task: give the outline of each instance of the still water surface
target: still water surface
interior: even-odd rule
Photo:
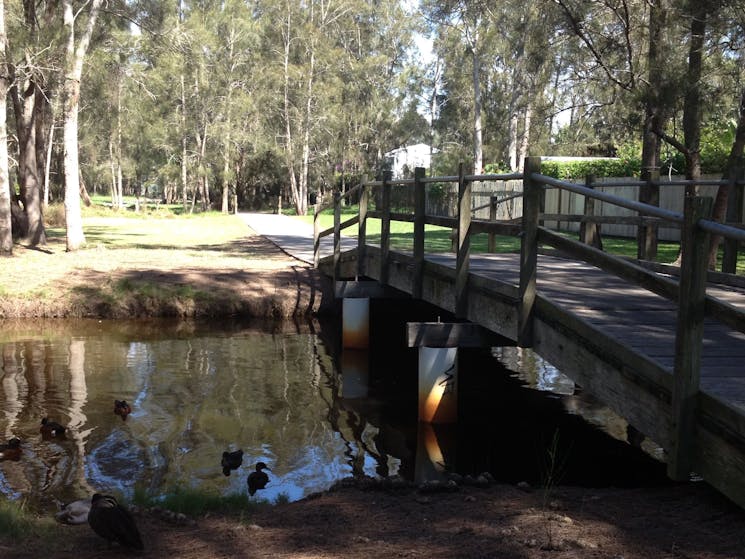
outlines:
[[[370,354],[340,351],[338,325],[249,323],[226,320],[220,322],[63,320],[3,322],[1,331],[0,440],[18,437],[24,442],[21,461],[0,461],[0,494],[13,499],[24,498],[43,505],[53,498],[67,502],[101,490],[130,496],[138,487],[157,497],[179,486],[226,494],[246,493],[246,477],[258,460],[270,467],[270,485],[254,497],[274,502],[281,496],[294,500],[321,490],[350,475],[399,476],[419,482],[447,471],[476,475],[489,470],[499,481],[540,483],[547,472],[546,452],[561,456],[561,482],[596,485],[654,483],[664,478],[664,466],[624,442],[626,423],[576,392],[573,383],[529,353],[462,351],[459,357],[459,417],[456,425],[430,426],[419,423],[416,416],[416,350],[403,347],[403,326],[390,317],[376,321]],[[66,440],[41,440],[40,419],[46,416],[69,427]],[[243,466],[226,478],[219,467],[223,450],[244,450]],[[125,422],[113,413],[114,400],[126,399],[134,409]]]
[[[9,496],[48,494],[62,500],[81,497],[100,489],[130,495],[137,485],[156,495],[178,485],[230,493],[245,492],[248,471],[258,460],[269,464],[272,481],[260,496],[273,502],[281,493],[293,500],[328,487],[331,481],[351,474],[350,455],[358,452],[345,437],[343,421],[335,429],[328,418],[339,410],[338,395],[331,356],[317,334],[306,325],[250,326],[233,323],[210,324],[155,322],[48,321],[4,326],[1,342],[2,356],[0,435],[4,442],[15,435],[23,441],[23,460],[0,462],[0,491]],[[66,440],[43,441],[39,431],[41,418],[46,416],[68,427]],[[223,450],[243,449],[243,466],[227,478],[219,467]],[[134,408],[125,422],[113,413],[114,399],[126,399]],[[354,459],[360,469],[371,470],[369,455]]]

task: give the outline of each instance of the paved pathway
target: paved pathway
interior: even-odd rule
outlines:
[[[288,254],[309,264],[313,264],[313,225],[297,218],[276,214],[254,213],[238,213],[239,217],[252,229],[257,233],[267,238]],[[333,253],[333,236],[327,236],[321,239],[321,256]],[[344,238],[342,250],[347,250],[356,247],[356,239]]]

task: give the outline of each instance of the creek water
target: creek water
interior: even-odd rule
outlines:
[[[21,438],[23,453],[20,461],[0,460],[0,495],[48,507],[52,500],[69,501],[101,491],[131,496],[137,487],[156,497],[180,486],[224,494],[246,493],[246,477],[259,460],[269,465],[270,483],[253,498],[297,500],[351,475],[388,476],[396,474],[414,482],[446,470],[470,475],[487,471],[504,482],[610,484],[664,483],[663,465],[625,442],[625,422],[580,395],[569,381],[544,364],[534,365],[535,357],[515,350],[468,350],[459,357],[459,416],[456,425],[428,426],[417,422],[416,350],[403,347],[403,324],[398,317],[378,312],[371,332],[373,349],[355,357],[365,363],[364,379],[349,379],[348,356],[339,346],[339,324],[334,322],[273,323],[237,321],[121,321],[73,320],[3,321],[0,337],[0,439]],[[39,430],[43,416],[68,426],[65,439],[43,439]],[[224,477],[220,465],[222,452],[243,449],[243,466]],[[128,400],[134,411],[124,420],[113,413],[114,400]],[[425,441],[438,442],[434,458]]]

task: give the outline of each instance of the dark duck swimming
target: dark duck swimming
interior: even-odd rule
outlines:
[[[41,420],[41,424],[40,431],[43,438],[64,438],[65,434],[66,428],[60,424],[54,421],[48,420],[50,419],[46,417]]]
[[[126,400],[114,400],[114,413],[122,418],[122,420],[126,420],[127,416],[132,412],[131,406],[127,402]]]
[[[247,482],[249,495],[253,496],[257,490],[265,488],[269,480],[268,475],[262,470],[266,469],[269,470],[268,466],[262,462],[258,462],[255,467],[255,471],[250,473],[247,479]]]
[[[21,450],[21,441],[17,438],[13,437],[5,444],[0,444],[0,460],[12,460],[16,461],[20,459],[22,451]]]
[[[110,542],[116,542],[125,547],[141,551],[145,548],[133,517],[126,509],[119,504],[113,496],[96,493],[91,497],[91,507],[87,517],[88,523],[97,534]]]
[[[222,455],[221,464],[223,473],[225,476],[229,476],[231,470],[234,470],[241,466],[243,457],[243,450],[237,450],[232,452],[225,451]]]

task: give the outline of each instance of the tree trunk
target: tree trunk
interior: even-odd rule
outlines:
[[[289,70],[291,35],[291,20],[290,5],[288,0],[287,7],[287,14],[286,27],[284,30],[284,57],[283,61],[284,79],[284,109],[285,131],[285,150],[291,190],[294,198],[297,189],[297,179],[295,171],[292,128],[291,121],[292,117],[290,107],[289,95],[290,77]]]
[[[67,43],[65,63],[64,106],[65,198],[65,213],[67,236],[66,251],[76,251],[85,244],[80,205],[80,180],[78,143],[78,114],[81,76],[84,60],[99,11],[103,0],[92,0],[86,27],[78,45],[75,44],[75,16],[73,12],[72,0],[63,0],[64,24],[67,35]],[[78,12],[78,16],[83,12]]]
[[[723,179],[735,179],[742,172],[743,156],[745,149],[745,88],[743,88],[740,96],[738,121],[735,135],[723,175]],[[712,219],[719,222],[724,222],[726,217],[730,191],[730,184],[719,186],[712,210]],[[713,270],[716,266],[718,249],[723,237],[716,235],[711,236],[708,260],[709,268]]]
[[[648,83],[645,93],[645,118],[643,126],[641,163],[642,180],[649,181],[640,188],[638,201],[659,207],[659,186],[651,184],[651,180],[660,168],[660,138],[656,131],[664,129],[664,109],[660,91],[664,85],[660,60],[660,51],[662,36],[665,25],[666,13],[662,7],[662,0],[650,0],[649,33],[647,57],[648,69]],[[656,225],[641,225],[637,232],[637,258],[653,260],[657,257],[657,245],[658,229]]]
[[[185,82],[185,78],[182,72],[180,76],[181,96],[181,178],[182,196],[184,211],[188,209],[187,162],[186,109]]]
[[[700,146],[702,113],[701,94],[701,79],[704,43],[707,23],[707,0],[694,0],[690,2],[691,10],[691,26],[688,68],[684,101],[683,124],[687,170],[686,175],[689,180],[698,180],[701,176],[701,161]],[[698,185],[686,186],[686,193],[694,195],[698,193]]]
[[[474,100],[474,111],[473,134],[474,147],[473,145],[474,166],[473,173],[480,174],[483,169],[483,151],[482,128],[482,119],[481,115],[482,103],[480,85],[480,58],[475,40],[472,49],[472,60],[473,64],[472,73]]]
[[[516,170],[521,172],[525,159],[528,155],[530,144],[530,134],[533,110],[533,104],[530,98],[526,102],[526,103],[522,133],[520,134],[519,151]]]
[[[7,96],[9,81],[7,76],[6,43],[4,8],[4,0],[0,0],[0,61],[0,68],[4,69],[0,78],[0,256],[12,256],[13,243],[12,230],[10,183],[9,176],[6,111]]]

